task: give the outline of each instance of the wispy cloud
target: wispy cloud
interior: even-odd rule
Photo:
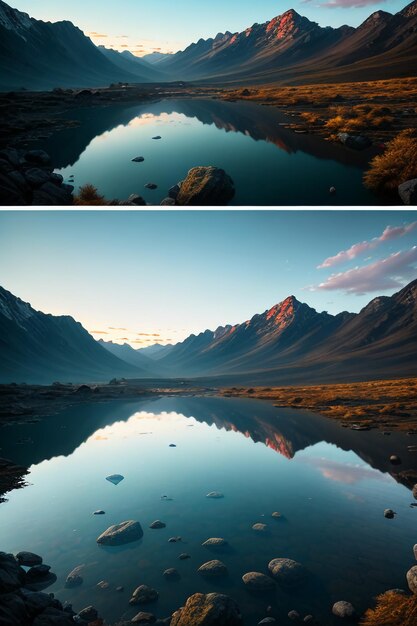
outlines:
[[[387,226],[381,235],[369,241],[364,241],[353,245],[348,249],[340,252],[333,256],[326,258],[318,267],[318,269],[328,268],[350,261],[367,252],[376,248],[380,245],[385,242],[394,240],[408,234],[417,228],[417,220],[407,225],[401,226]]]
[[[94,31],[87,34],[91,37],[98,38],[107,38],[108,36],[107,34],[99,33]]]
[[[93,331],[89,331],[93,334],[99,334],[108,335],[109,333],[105,331],[97,330],[91,330]]]
[[[348,294],[363,295],[369,293],[395,289],[403,287],[406,281],[411,280],[417,277],[417,245],[408,250],[395,253],[385,258],[370,264],[343,272],[333,274],[325,281],[316,286],[309,287],[311,291],[326,290],[341,290]]]
[[[319,2],[313,6],[327,8],[360,8],[365,7],[371,5],[380,4],[380,0],[328,0],[327,2]],[[312,0],[304,0],[304,3],[310,3]],[[383,2],[385,0],[381,0]]]
[[[161,335],[157,333],[138,333],[136,334],[140,337],[160,337]]]
[[[123,331],[127,331],[128,330],[127,328],[119,327],[108,327],[109,330]]]

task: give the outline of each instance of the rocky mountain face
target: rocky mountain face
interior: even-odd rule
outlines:
[[[188,376],[223,376],[237,380],[264,383],[282,383],[334,380],[370,379],[376,375],[391,376],[402,376],[415,375],[417,371],[415,356],[417,348],[417,280],[393,296],[376,298],[357,315],[344,312],[334,316],[325,312],[319,313],[291,296],[269,310],[241,324],[219,328],[214,332],[208,330],[198,336],[192,335],[183,342],[174,346],[168,355],[161,359],[161,364],[176,368],[177,375]]]
[[[140,82],[149,82],[150,78],[142,75],[139,68],[133,73],[127,69],[123,69],[105,56],[81,30],[68,21],[54,23],[41,21],[31,18],[26,14],[12,8],[0,0],[0,90],[17,90],[23,88],[35,90],[47,90],[57,87],[81,87],[104,86],[117,81]]]
[[[20,382],[43,383],[61,382],[106,381],[114,376],[125,377],[137,377],[146,376],[146,372],[138,367],[134,367],[111,354],[97,343],[82,325],[69,316],[53,316],[37,311],[8,291],[0,287],[0,383]]]

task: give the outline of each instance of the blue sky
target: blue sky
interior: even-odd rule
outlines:
[[[35,18],[52,21],[67,19],[72,21],[77,25],[97,43],[122,49],[127,46],[138,54],[160,48],[164,51],[176,51],[201,38],[206,38],[228,30],[233,32],[242,30],[256,22],[264,22],[292,8],[321,25],[339,26],[345,24],[356,26],[366,19],[371,13],[379,9],[396,12],[408,4],[407,0],[323,0],[264,0],[258,3],[251,0],[211,0],[205,3],[195,0],[70,0],[9,0],[12,6],[28,13]]]
[[[157,211],[135,212],[64,212],[0,212],[0,249],[1,285],[39,310],[55,314],[71,314],[96,336],[142,347],[158,340],[164,342],[181,340],[190,334],[229,323],[238,323],[264,311],[291,294],[317,309],[337,313],[343,310],[358,311],[374,297],[383,294],[390,295],[417,276],[417,211],[213,211]]]

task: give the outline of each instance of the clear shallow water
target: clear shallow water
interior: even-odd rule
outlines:
[[[171,186],[184,179],[189,169],[197,165],[212,165],[226,169],[235,182],[236,194],[232,205],[372,205],[380,202],[361,184],[367,156],[309,135],[298,135],[282,126],[295,120],[279,110],[250,103],[231,103],[214,100],[185,100],[166,100],[123,108],[117,107],[92,108],[70,113],[69,117],[82,120],[82,127],[59,132],[41,145],[50,153],[61,174],[67,179],[74,174],[76,187],[89,183],[95,185],[106,198],[126,200],[131,193],[139,193],[148,203],[159,204]],[[156,183],[159,188],[153,191],[143,188],[148,183]],[[137,155],[146,158],[143,163],[131,163]],[[336,186],[337,195],[329,195],[330,186]],[[160,134],[162,140],[152,140]]]
[[[353,432],[321,417],[302,412],[274,408],[268,403],[250,400],[188,397],[77,406],[36,424],[4,427],[1,434],[1,455],[30,465],[29,487],[10,493],[8,502],[0,506],[0,549],[13,552],[26,549],[40,553],[59,578],[49,589],[78,609],[93,603],[108,621],[135,615],[141,608],[128,607],[129,594],[140,584],[149,584],[159,590],[159,601],[148,608],[162,618],[174,610],[193,592],[223,591],[237,600],[245,617],[245,624],[257,624],[269,604],[285,625],[289,609],[316,615],[325,624],[334,624],[329,608],[335,600],[350,600],[362,611],[374,595],[392,587],[405,587],[405,572],[413,563],[417,510],[408,507],[412,499],[409,489],[395,480],[395,472],[413,468],[413,457],[405,452],[411,437],[394,434],[387,438],[377,432]],[[311,573],[307,585],[291,592],[280,588],[266,596],[249,595],[240,578],[247,571],[267,572],[268,561],[275,557],[288,557],[301,561]],[[96,537],[110,525],[128,519],[140,520],[144,530],[143,540],[118,548],[103,548],[96,545]],[[203,580],[195,573],[200,564],[213,558],[221,558],[229,569],[229,578],[216,582]],[[200,544],[211,536],[226,537],[231,547],[222,553],[212,553]],[[68,572],[83,564],[83,586],[72,590],[63,587]],[[182,576],[176,583],[163,580],[162,571],[175,566]],[[267,523],[269,532],[261,537],[250,529],[255,522]],[[126,478],[116,487],[104,478],[111,473],[121,473]],[[393,451],[403,458],[402,466],[392,467],[387,459]],[[167,523],[166,530],[149,530],[149,524],[157,518]],[[383,518],[383,510],[389,506],[399,513],[393,521]],[[214,489],[225,494],[224,500],[210,500],[204,496]],[[184,543],[168,544],[168,538],[179,534]],[[105,591],[95,586],[103,579],[111,584]],[[177,560],[182,551],[192,555],[189,561]],[[270,516],[277,509],[285,518],[277,521]],[[93,510],[104,509],[106,516],[92,516]],[[119,584],[126,588],[122,594],[114,590]],[[172,501],[161,501],[161,495],[167,495]]]

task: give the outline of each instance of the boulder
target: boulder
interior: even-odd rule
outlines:
[[[163,573],[164,578],[168,580],[178,580],[180,577],[179,571],[174,568],[167,568]]]
[[[48,181],[38,188],[34,190],[32,202],[33,205],[42,206],[60,205],[65,206],[72,205],[73,203],[72,193],[73,187],[64,185],[58,186],[52,182]]]
[[[51,159],[49,155],[45,151],[41,150],[29,150],[24,155],[24,159],[29,162],[44,166],[50,165]]]
[[[49,607],[43,612],[35,618],[32,626],[74,626],[74,621],[72,615],[68,612],[53,607]]]
[[[338,137],[341,143],[347,147],[358,150],[362,150],[371,146],[372,144],[371,140],[368,137],[360,135],[351,135],[345,132],[343,132],[338,134]]]
[[[145,183],[145,188],[149,189],[150,190],[155,190],[157,189],[157,185],[154,183],[147,183],[146,185]]]
[[[413,566],[407,573],[406,575],[408,586],[410,590],[413,594],[417,594],[417,566]]]
[[[189,554],[185,553],[181,553],[178,558],[180,559],[178,560],[187,560],[191,558],[191,556]]]
[[[39,168],[32,168],[25,171],[24,177],[31,187],[39,187],[50,180],[50,176],[48,172]]]
[[[93,515],[105,515],[105,511],[103,510],[96,510],[98,511],[94,511]]]
[[[141,585],[136,588],[129,602],[130,605],[145,604],[155,602],[159,596],[158,592],[154,589],[146,585]]]
[[[160,206],[175,206],[176,204],[175,200],[173,198],[167,197],[161,201]]]
[[[16,554],[16,559],[19,564],[24,566],[31,567],[37,565],[42,565],[42,557],[34,553],[26,551],[22,551]]]
[[[203,547],[214,548],[219,548],[224,547],[228,545],[228,542],[223,538],[210,538],[205,541],[202,544]]]
[[[244,574],[242,578],[243,582],[248,589],[255,591],[269,591],[275,588],[275,584],[273,580],[269,577],[259,572],[249,572]]]
[[[149,528],[154,529],[162,529],[166,527],[166,524],[159,520],[156,520],[150,524]]]
[[[162,137],[158,135],[159,136],[155,136],[151,138],[154,140],[158,140],[162,139]]]
[[[197,571],[202,575],[208,577],[219,577],[227,575],[228,571],[226,565],[222,562],[216,559],[207,562],[203,564],[199,567]]]
[[[264,625],[267,624],[275,624],[277,623],[275,618],[271,617],[267,617],[258,622],[258,626]]]
[[[127,202],[128,204],[138,206],[146,206],[146,202],[145,201],[140,195],[136,194],[131,194],[128,199]]]
[[[131,623],[140,624],[153,624],[156,622],[156,618],[153,614],[145,612],[139,612],[136,616],[132,618]]]
[[[303,582],[307,576],[307,572],[303,565],[302,565],[296,561],[286,558],[275,558],[268,563],[268,568],[273,577],[281,584],[289,586],[297,585]]]
[[[417,205],[417,178],[406,181],[398,186],[398,192],[401,199],[405,205],[413,205],[413,206]]]
[[[173,198],[175,201],[180,191],[180,184],[177,184],[175,185],[169,189],[168,193],[168,197]]]
[[[219,492],[213,491],[214,492],[209,492],[206,496],[207,498],[214,499],[219,499],[224,498],[224,496],[223,494]]]
[[[252,526],[252,530],[259,533],[263,533],[267,532],[267,525],[262,523],[256,523]]]
[[[144,162],[144,160],[145,160],[143,156],[139,156],[134,158],[133,157],[132,162]]]
[[[143,535],[143,531],[139,522],[131,520],[128,520],[115,525],[111,526],[97,538],[97,543],[103,545],[118,546],[139,540]]]
[[[243,622],[238,606],[235,601],[226,595],[215,593],[206,594],[196,593],[188,598],[184,607],[175,612],[172,616],[171,622],[171,626],[241,626]]]
[[[24,584],[26,575],[25,571],[20,566],[13,555],[2,552],[0,552],[0,593],[6,593],[14,591],[20,588]]]
[[[30,623],[26,604],[25,603],[21,596],[15,593],[8,593],[0,595],[0,624],[3,626],[25,626]]]
[[[177,205],[198,205],[202,206],[215,205],[227,205],[233,198],[235,194],[234,184],[232,180],[223,169],[210,166],[208,167],[196,167],[190,170],[185,180],[181,182],[179,192],[176,198]]]
[[[279,512],[276,511],[271,514],[271,516],[275,519],[280,519],[282,518],[282,514]]]
[[[417,484],[415,484],[412,489],[412,493],[413,497],[417,500]]]
[[[417,545],[416,543],[413,547],[413,551],[414,557],[417,561]]]
[[[396,513],[391,509],[387,509],[385,510],[384,511],[384,517],[389,519],[393,519]]]
[[[32,566],[26,573],[26,578],[25,582],[31,583],[36,582],[45,577],[49,574],[51,568],[48,565],[42,564]]]
[[[67,588],[72,588],[80,586],[83,582],[83,578],[81,577],[80,572],[82,570],[83,566],[79,566],[75,568],[74,568],[68,575],[66,579],[65,586]]]
[[[82,621],[88,623],[93,622],[97,620],[99,616],[98,611],[92,606],[88,606],[80,611],[77,615]]]
[[[332,614],[340,618],[350,618],[354,617],[356,613],[355,609],[352,604],[346,601],[338,601],[333,605],[332,610]]]
[[[291,610],[288,614],[288,618],[292,621],[300,621],[301,619],[301,617],[299,613],[295,610]]]
[[[120,482],[124,480],[124,476],[123,476],[119,474],[114,474],[109,476],[108,477],[107,475],[106,480],[117,486]]]
[[[401,458],[397,455],[391,455],[389,461],[390,459],[391,464],[397,465],[401,464]]]

